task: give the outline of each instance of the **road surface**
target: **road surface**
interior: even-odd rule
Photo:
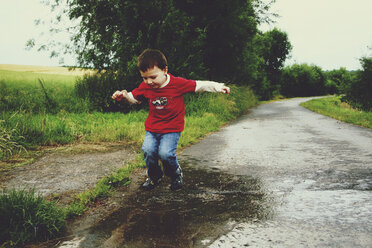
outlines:
[[[272,215],[264,221],[249,221],[238,223],[233,230],[219,237],[209,247],[368,247],[372,246],[372,130],[349,125],[314,113],[299,106],[305,99],[292,99],[286,101],[276,102],[259,106],[232,124],[185,151],[184,155],[205,161],[197,166],[210,166],[236,174],[250,175],[260,179],[263,183],[264,191],[273,198],[274,208]]]

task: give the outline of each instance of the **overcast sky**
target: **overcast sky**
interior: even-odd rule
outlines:
[[[372,47],[372,0],[279,0],[272,6],[272,10],[281,16],[273,26],[263,28],[264,30],[271,29],[275,26],[288,34],[290,42],[293,46],[292,57],[286,64],[299,63],[305,63],[319,65],[323,70],[336,69],[344,67],[350,70],[360,69],[359,57],[372,55],[372,51],[367,47]],[[30,38],[43,39],[48,36],[39,37],[43,30],[40,26],[35,26],[34,19],[48,19],[49,9],[41,5],[39,0],[0,0],[0,28],[1,32],[0,45],[0,64],[47,65],[59,65],[59,59],[49,59],[49,52],[25,51],[25,44]],[[65,57],[64,64],[70,65],[74,63],[73,58]]]
[[[286,64],[299,63],[305,63],[318,65],[325,70],[334,69],[345,67],[350,70],[356,69],[360,69],[359,59],[363,56],[371,56],[372,50],[367,49],[372,46],[372,0],[279,0],[272,6],[272,10],[281,16],[271,28],[275,26],[286,32],[293,47],[292,53],[292,57]]]

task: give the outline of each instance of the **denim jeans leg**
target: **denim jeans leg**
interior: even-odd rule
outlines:
[[[142,148],[144,155],[144,159],[146,164],[148,177],[155,181],[161,178],[163,174],[163,173],[159,164],[159,158],[158,154],[159,144],[159,140],[156,133],[154,133],[146,131],[146,133]]]
[[[181,169],[176,155],[176,151],[178,143],[181,133],[179,132],[172,132],[174,133],[169,133],[161,134],[158,153],[159,157],[162,162],[164,169],[164,171],[165,175],[173,178],[181,174]]]

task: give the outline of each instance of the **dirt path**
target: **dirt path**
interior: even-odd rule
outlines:
[[[0,176],[1,182],[1,187],[7,190],[12,189],[35,189],[35,192],[40,194],[44,197],[51,197],[58,198],[61,203],[67,203],[74,194],[82,192],[95,186],[98,180],[110,174],[134,159],[137,155],[133,147],[121,145],[90,145],[90,152],[78,154],[74,154],[73,149],[67,148],[61,151],[54,151],[42,157],[35,162],[31,164],[19,167],[13,168],[7,171],[3,171]]]

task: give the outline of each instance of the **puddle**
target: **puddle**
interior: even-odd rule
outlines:
[[[341,169],[337,169],[329,168],[331,169],[317,171],[313,178],[318,182],[311,188],[319,190],[319,189],[324,190],[349,190],[368,191],[372,191],[372,168],[350,168],[342,170]]]
[[[89,230],[89,234],[84,234],[85,238],[79,240],[79,247],[204,247],[217,238],[221,234],[233,228],[235,223],[241,220],[259,220],[267,218],[270,213],[262,187],[262,183],[257,178],[232,175],[215,169],[201,168],[196,168],[183,161],[182,166],[184,173],[185,186],[181,191],[173,192],[169,189],[169,180],[164,180],[159,187],[149,192],[138,190],[138,194],[134,195],[128,202],[129,205],[124,206],[104,220],[100,224]]]

